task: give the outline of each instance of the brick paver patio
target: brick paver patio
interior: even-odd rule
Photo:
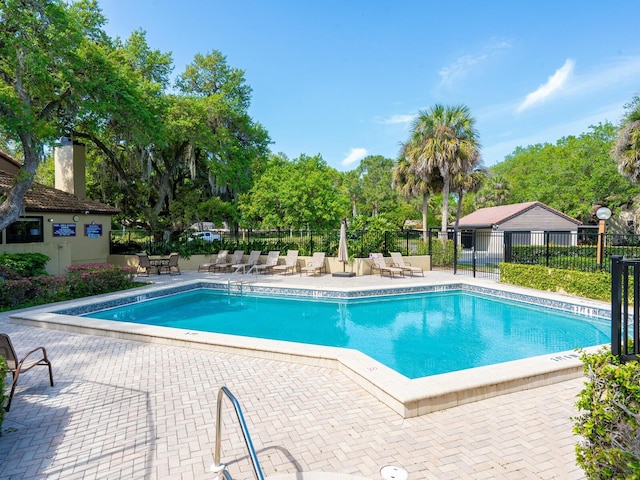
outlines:
[[[410,479],[581,479],[585,477],[575,463],[571,416],[577,415],[573,404],[584,380],[578,379],[481,401],[415,418],[404,419],[335,370],[194,349],[151,344],[14,325],[8,322],[8,314],[0,314],[0,330],[10,334],[19,354],[34,346],[45,345],[53,362],[55,387],[49,387],[45,368],[32,370],[21,378],[10,412],[6,415],[0,442],[0,479],[210,479],[215,439],[215,409],[218,387],[226,385],[241,403],[265,476],[302,471],[324,471],[358,475],[370,479],[380,479],[379,468],[390,463],[407,469]],[[222,457],[235,479],[254,478],[229,402],[225,403]]]

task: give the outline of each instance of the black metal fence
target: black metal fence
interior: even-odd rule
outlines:
[[[502,262],[535,265],[541,265],[552,268],[576,270],[589,272],[602,271],[611,272],[611,255],[621,255],[627,257],[640,257],[640,237],[636,235],[606,234],[589,231],[581,232],[533,231],[509,231],[459,230],[456,245],[456,270],[471,271],[475,276],[479,273],[490,275],[498,275],[498,264]]]
[[[144,251],[150,254],[167,254],[174,251],[186,256],[197,254],[214,254],[223,249],[231,250],[240,249],[247,251],[260,250],[265,253],[271,250],[277,250],[283,253],[290,249],[298,250],[301,255],[311,255],[319,250],[330,256],[337,255],[340,234],[339,230],[320,232],[304,230],[298,231],[242,231],[237,233],[227,232],[218,232],[210,238],[201,238],[191,235],[187,235],[165,240],[157,240],[162,234],[157,235],[147,231],[139,230],[114,231],[111,234],[110,250],[111,254],[135,254]],[[430,243],[423,241],[421,233],[412,229],[393,232],[360,231],[349,233],[347,241],[350,255],[354,257],[367,257],[371,253],[379,252],[387,255],[392,251],[398,251],[405,255],[421,255],[429,253]]]
[[[437,268],[446,268],[458,273],[499,278],[499,263],[505,262],[593,272],[598,271],[611,271],[611,255],[620,255],[630,258],[640,258],[640,237],[636,235],[600,234],[594,231],[579,232],[460,230],[455,234],[453,230],[448,231],[445,243],[438,229],[431,228],[427,239],[423,240],[421,231],[416,230],[348,232],[348,246],[351,257],[367,258],[371,253],[382,253],[386,255],[393,251],[398,251],[405,255],[431,255],[433,265]],[[298,250],[301,255],[311,255],[319,250],[330,256],[337,255],[339,239],[339,230],[319,232],[310,230],[217,232],[207,238],[200,238],[186,234],[176,238],[157,241],[162,235],[140,230],[111,231],[111,254],[134,254],[145,251],[151,254],[167,254],[178,251],[183,257],[198,254],[214,254],[223,249],[261,250],[264,254],[272,249],[284,253],[290,249]]]
[[[612,295],[611,312],[612,316],[611,329],[611,352],[623,361],[640,360],[640,305],[633,300],[640,297],[640,259],[625,259],[619,255],[615,255],[611,258],[612,272]],[[632,304],[632,311],[628,308]]]

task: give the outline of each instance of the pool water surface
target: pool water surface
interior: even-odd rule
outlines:
[[[562,312],[547,308],[460,291],[435,292],[361,299],[335,300],[254,295],[237,296],[218,291],[200,289],[83,315],[93,318],[269,339],[356,349],[411,379],[603,344],[610,341],[609,324],[605,321]]]

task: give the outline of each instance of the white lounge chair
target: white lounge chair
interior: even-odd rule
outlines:
[[[297,270],[298,250],[289,250],[285,258],[285,263],[282,265],[277,265],[273,267],[273,271],[278,271],[283,273],[286,275],[290,270],[292,274]]]
[[[410,272],[411,276],[415,273],[419,273],[424,277],[424,273],[422,268],[417,266],[411,266],[411,263],[405,262],[400,252],[390,252],[391,257],[393,262],[392,266],[400,268],[406,272]]]
[[[206,270],[208,272],[214,271],[214,266],[227,262],[228,250],[220,250],[216,258],[215,262],[211,262],[203,264],[200,264],[198,268],[198,273],[202,270]]]
[[[325,252],[315,252],[312,258],[311,263],[301,268],[300,275],[306,272],[309,276],[309,274],[313,274],[326,272],[325,261]]]
[[[240,269],[244,273],[253,266],[258,263],[261,254],[261,250],[253,250],[250,254],[246,262],[241,263],[232,265],[231,268],[235,273],[239,273]]]
[[[213,270],[214,272],[218,270],[225,271],[233,268],[233,265],[241,264],[244,254],[244,250],[235,250],[230,260],[226,262],[218,264],[213,265]]]
[[[265,274],[267,273],[271,273],[274,267],[278,264],[280,252],[278,251],[269,251],[267,257],[266,261],[263,265],[258,263],[252,266],[247,273],[248,274],[253,273],[257,274],[261,273]]]
[[[373,272],[377,270],[382,277],[386,274],[393,278],[396,274],[404,277],[404,271],[400,268],[387,265],[384,257],[380,254],[374,254],[373,261],[371,268]]]

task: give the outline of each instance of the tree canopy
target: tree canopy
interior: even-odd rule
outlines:
[[[273,229],[329,229],[338,228],[340,219],[345,218],[349,209],[349,199],[340,192],[340,173],[328,166],[319,154],[312,157],[303,155],[292,161],[281,155],[273,155],[269,161],[263,173],[257,178],[249,192],[242,198],[240,206],[244,225]]]
[[[410,169],[413,175],[421,179],[427,184],[433,185],[437,171],[442,181],[442,207],[441,232],[446,232],[449,220],[448,211],[449,194],[455,177],[472,171],[480,162],[478,133],[475,128],[475,120],[467,107],[462,105],[448,106],[437,104],[426,111],[420,111],[412,126],[409,140],[404,144],[402,152],[404,157],[411,165]]]
[[[129,94],[136,91],[136,87],[120,70],[116,59],[111,54],[112,46],[101,28],[105,21],[95,1],[83,0],[70,5],[60,0],[5,0],[0,5],[0,134],[18,144],[23,157],[23,167],[9,191],[2,192],[0,200],[0,230],[17,219],[21,210],[25,194],[30,187],[36,170],[43,158],[45,146],[68,132],[75,119],[99,110],[104,98],[109,96],[124,109],[131,105],[132,98]]]
[[[568,136],[557,141],[555,145],[543,144],[517,148],[505,161],[491,168],[491,175],[509,185],[509,203],[517,203],[537,200],[584,222],[593,223],[593,206],[598,205],[605,205],[615,211],[626,205],[631,205],[638,194],[638,188],[633,186],[629,180],[618,173],[616,164],[609,154],[616,135],[616,129],[610,122],[590,127],[590,131],[579,136]]]

